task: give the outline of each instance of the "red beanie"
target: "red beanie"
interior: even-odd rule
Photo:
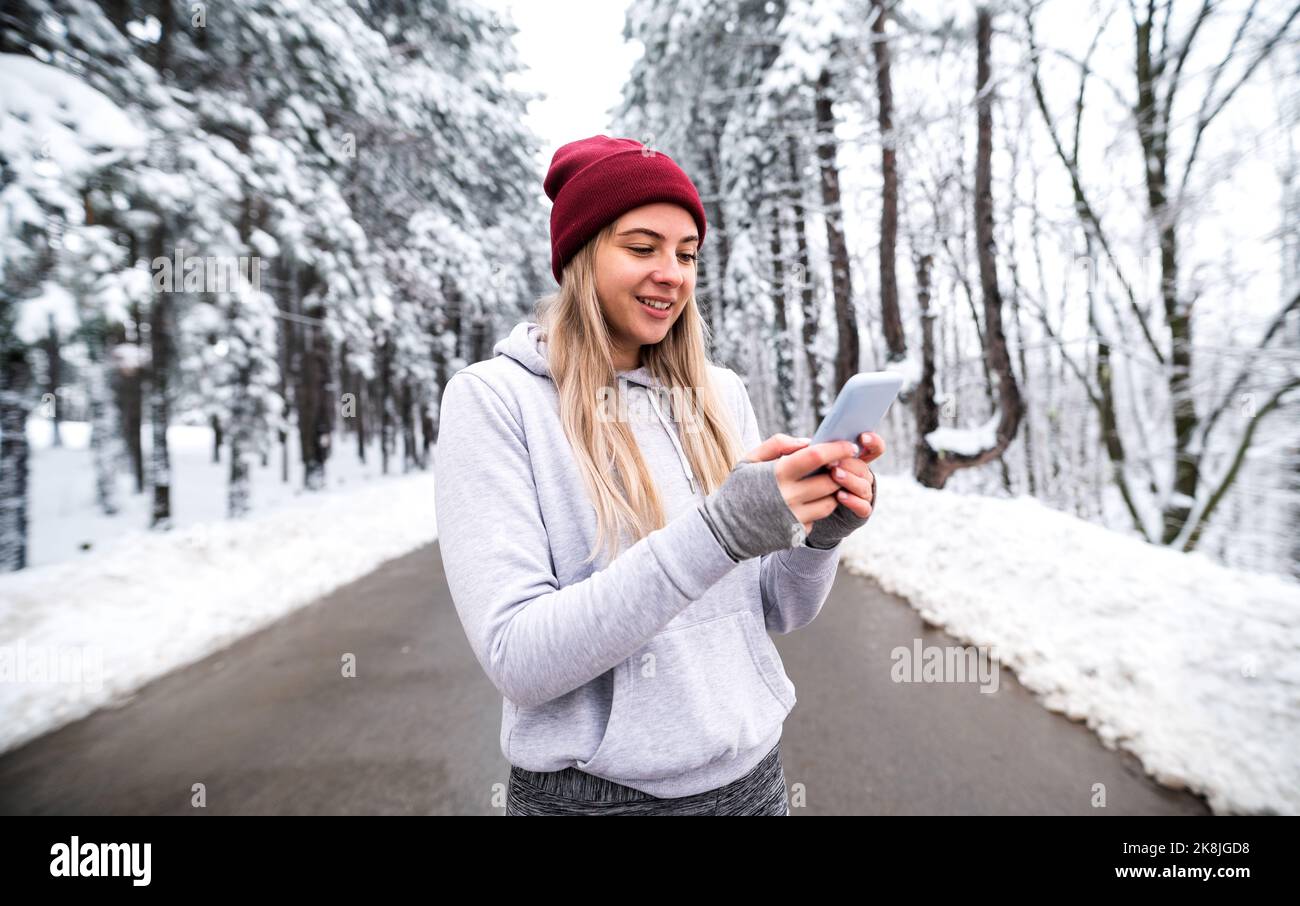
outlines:
[[[700,244],[704,240],[706,224],[704,209],[696,188],[685,173],[671,158],[632,139],[608,137],[602,134],[564,145],[555,152],[544,183],[545,192],[553,203],[550,219],[553,275],[561,283],[564,266],[589,239],[628,210],[655,202],[678,203],[691,214],[698,228]]]

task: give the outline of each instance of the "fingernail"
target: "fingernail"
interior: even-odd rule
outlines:
[[[855,457],[859,456],[861,452],[861,448],[858,444],[854,443],[853,445],[853,451],[852,455]]]

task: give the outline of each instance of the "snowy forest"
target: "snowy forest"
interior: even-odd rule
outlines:
[[[856,371],[901,370],[905,389],[881,428],[890,451],[877,467],[953,493],[1024,497],[1158,547],[1202,552],[1230,567],[1300,579],[1300,5],[1284,0],[1008,0],[986,3],[867,0],[646,0],[629,5],[623,38],[642,47],[607,131],[669,154],[697,184],[709,216],[696,297],[711,330],[712,358],[744,377],[764,431],[811,435],[842,384]],[[542,172],[551,153],[523,118],[534,95],[507,14],[464,0],[8,0],[0,17],[0,267],[0,570],[24,570],[41,513],[32,475],[81,425],[88,454],[56,481],[83,489],[114,534],[172,530],[184,495],[168,431],[188,425],[221,475],[221,520],[246,519],[264,506],[258,489],[277,483],[305,494],[334,493],[329,477],[351,464],[376,462],[382,475],[432,469],[441,386],[459,369],[480,359],[553,288]]]

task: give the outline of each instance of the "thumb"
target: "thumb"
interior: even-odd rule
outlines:
[[[807,446],[811,443],[811,438],[795,437],[780,432],[768,438],[746,455],[747,460],[753,462],[762,462],[776,459]]]

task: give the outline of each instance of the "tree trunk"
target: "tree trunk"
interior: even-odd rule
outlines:
[[[882,174],[883,179],[880,255],[881,304],[882,328],[888,351],[887,360],[891,362],[902,361],[906,356],[906,341],[899,308],[896,272],[896,251],[898,216],[898,179],[896,163],[896,141],[892,120],[892,91],[889,47],[885,35],[886,8],[884,0],[872,0],[876,15],[872,27],[872,39],[877,72],[878,119],[881,136]]]
[[[393,448],[393,429],[391,413],[391,354],[392,344],[386,330],[380,347],[380,387],[379,396],[380,424],[381,474],[388,475],[390,453]]]
[[[170,495],[171,477],[167,430],[169,425],[168,372],[170,365],[169,339],[170,335],[169,316],[171,305],[170,293],[156,290],[152,295],[149,318],[151,357],[149,402],[151,435],[149,479],[154,491],[150,523],[150,529],[167,530],[171,527]],[[166,256],[165,241],[167,226],[165,217],[153,232],[151,261]],[[173,290],[182,285],[180,274],[173,275]]]
[[[997,442],[985,461],[1000,456],[1016,436],[1023,411],[1019,388],[1012,367],[1002,320],[1003,302],[997,275],[991,167],[992,145],[992,107],[990,63],[992,28],[989,7],[981,7],[977,14],[978,73],[977,102],[978,133],[976,177],[976,236],[981,287],[984,306],[985,356],[997,387],[998,402],[1002,410],[997,432]]]
[[[62,381],[60,340],[52,312],[48,317],[48,333],[43,345],[47,360],[47,392],[50,396],[52,417],[52,447],[62,447],[60,426],[62,415],[58,394]]]
[[[137,303],[132,302],[130,308],[133,328],[129,336],[124,334],[123,341],[135,347],[131,357],[131,365],[120,375],[120,404],[124,437],[135,481],[136,493],[143,494],[145,489],[145,473],[142,436],[143,422],[143,362],[144,354],[140,327],[143,315]]]
[[[429,468],[431,460],[430,455],[432,440],[434,433],[433,407],[426,394],[425,399],[421,407],[421,432],[420,467],[425,470]]]
[[[371,398],[369,391],[369,383],[358,373],[354,381],[354,390],[356,394],[355,425],[359,461],[364,465],[366,461],[367,431],[368,426],[364,416],[366,408]]]
[[[290,254],[284,254],[279,259],[281,276],[280,295],[285,314],[279,318],[281,341],[281,361],[280,366],[282,410],[282,426],[279,431],[281,454],[282,482],[287,484],[290,480],[289,430],[295,415],[300,419],[299,379],[300,369],[300,342],[301,326],[293,319],[299,312],[297,265]]]
[[[211,463],[216,464],[220,462],[220,452],[223,442],[222,424],[220,418],[215,412],[210,415],[210,423],[213,438]]]
[[[975,234],[984,312],[983,349],[988,369],[996,386],[998,420],[993,444],[974,452],[936,451],[918,465],[918,479],[928,486],[941,488],[956,470],[978,466],[1001,456],[1017,434],[1024,410],[1009,355],[1001,317],[1002,301],[996,270],[996,255],[991,177],[992,137],[992,113],[990,60],[992,29],[990,10],[982,5],[977,11],[977,154],[975,178]],[[923,441],[925,432],[918,417],[918,433]]]
[[[817,317],[813,278],[807,242],[805,212],[802,197],[802,175],[800,171],[798,141],[791,135],[787,140],[787,152],[790,176],[789,199],[796,240],[796,270],[794,275],[801,295],[802,327],[802,343],[807,365],[813,421],[812,427],[805,429],[805,433],[812,434],[821,418],[823,407],[818,364],[815,348],[817,329]]]
[[[717,251],[717,261],[712,261],[706,254],[701,261],[701,277],[709,289],[704,298],[700,300],[701,316],[711,327],[711,335],[715,338],[721,335],[726,302],[724,295],[724,280],[730,253],[730,240],[724,205],[715,202],[714,197],[720,198],[721,175],[717,157],[717,150],[721,141],[720,135],[714,135],[705,148],[703,155],[705,179],[707,184],[706,197],[702,199],[709,225],[708,241]]]
[[[775,375],[782,430],[786,432],[794,432],[797,407],[795,394],[794,365],[787,313],[787,291],[784,256],[781,229],[781,204],[779,198],[772,201],[770,219],[770,254],[773,265],[772,282],[772,298],[773,312],[772,345],[776,355]]]
[[[404,474],[412,470],[416,464],[417,456],[414,422],[414,409],[411,390],[410,381],[405,379],[401,382],[400,395],[400,415],[403,443],[403,457],[402,470]]]
[[[251,422],[253,416],[251,395],[249,391],[251,380],[251,366],[246,359],[237,369],[236,388],[231,408],[230,454],[230,464],[227,494],[227,517],[240,518],[251,510],[251,489],[250,472],[247,461],[247,452],[252,443]]]
[[[113,366],[101,335],[88,340],[90,362],[87,371],[89,406],[90,410],[92,460],[94,468],[97,506],[104,515],[116,515],[119,510],[116,491],[118,427],[116,423],[116,411],[111,398],[111,374]]]
[[[7,349],[0,349],[0,461],[0,571],[16,571],[26,567],[28,539],[27,524],[28,468],[29,447],[25,430],[27,417],[26,395],[31,381],[31,370],[25,348],[14,346]]]
[[[304,316],[312,320],[302,326],[301,372],[299,378],[298,431],[304,470],[304,489],[319,490],[325,487],[325,467],[330,451],[330,436],[332,427],[333,401],[331,386],[329,341],[322,324],[324,313],[323,305],[315,304],[303,312]],[[303,273],[300,300],[311,295],[319,280],[313,269],[307,268]]]
[[[816,131],[821,190],[837,330],[834,387],[841,387],[859,370],[860,350],[856,316],[852,302],[851,271],[843,224],[843,211],[836,154],[837,144],[834,134],[835,123],[832,106],[830,69],[824,68],[819,77],[815,106],[817,127]],[[825,414],[819,410],[818,418]]]
[[[930,306],[932,255],[926,254],[918,257],[915,265],[918,303],[921,322],[921,373],[913,400],[913,406],[916,425],[915,458],[915,476],[920,483],[929,487],[937,487],[942,480],[938,470],[944,453],[933,450],[925,436],[940,426],[940,412],[935,397],[936,352],[935,348],[934,325],[937,316]]]

